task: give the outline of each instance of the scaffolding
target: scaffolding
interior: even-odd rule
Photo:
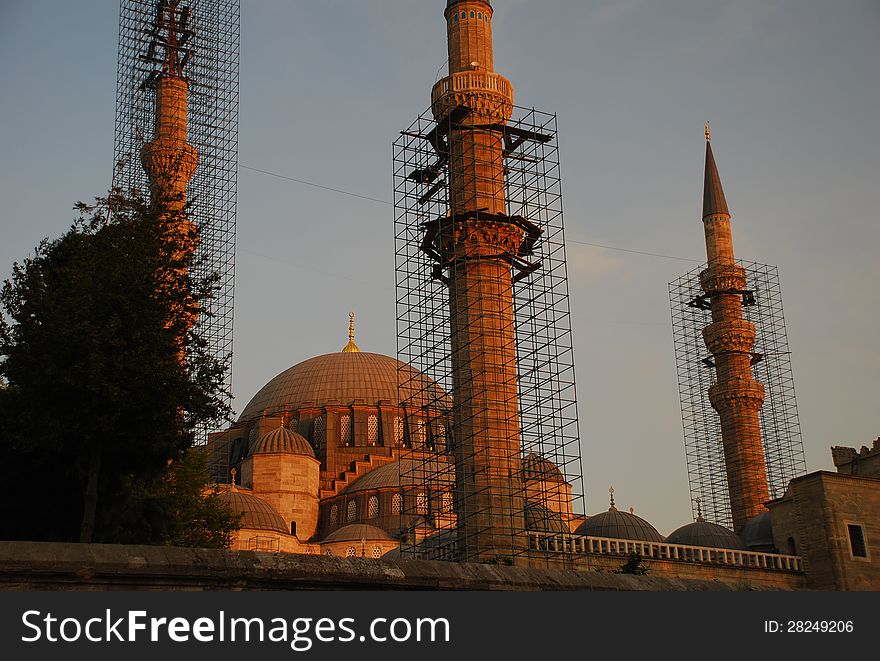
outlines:
[[[204,302],[197,329],[214,357],[228,361],[232,354],[233,330],[234,258],[238,145],[238,93],[240,0],[120,0],[113,188],[147,195],[150,183],[141,159],[143,148],[158,130],[156,114],[157,82],[173,60],[172,74],[185,81],[188,92],[183,102],[184,118],[170,118],[170,122],[181,122],[185,130],[184,140],[196,150],[198,165],[186,186],[187,217],[198,229],[195,276],[214,280],[213,296]],[[231,398],[231,370],[223,379],[227,396]],[[196,439],[203,444],[209,429],[200,429]]]
[[[721,420],[709,401],[709,389],[716,381],[715,365],[703,339],[703,329],[712,323],[709,297],[700,286],[700,273],[707,268],[703,265],[688,272],[669,284],[674,344],[692,508],[695,518],[699,505],[706,521],[733,528],[728,479],[721,437]],[[781,498],[791,479],[807,472],[800,429],[790,355],[786,331],[778,269],[774,266],[737,259],[738,265],[745,269],[747,289],[737,293],[741,298],[744,319],[755,325],[755,344],[751,358],[753,378],[764,386],[764,399],[759,416],[766,474],[770,498]]]
[[[527,555],[530,563],[570,561],[569,535],[576,517],[583,512],[583,491],[568,294],[555,115],[514,107],[513,118],[503,123],[478,123],[467,108],[457,107],[438,123],[428,109],[393,143],[398,357],[441,387],[428,388],[413,381],[410,371],[400,370],[400,392],[406,427],[401,431],[402,555],[456,561],[510,562]],[[503,208],[459,211],[469,203],[460,197],[468,185],[503,200]],[[484,246],[506,243],[510,248],[487,253]],[[466,184],[451,192],[456,170]],[[482,252],[468,249],[469,240],[482,242]],[[475,235],[493,233],[495,244]],[[488,556],[483,542],[492,540]]]

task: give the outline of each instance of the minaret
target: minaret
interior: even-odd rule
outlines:
[[[738,533],[749,519],[765,510],[764,503],[770,499],[761,434],[759,412],[764,400],[764,386],[753,378],[751,366],[752,351],[755,340],[755,326],[743,318],[742,295],[746,287],[746,271],[735,262],[729,212],[711,148],[709,127],[706,123],[706,154],[703,205],[703,217],[708,263],[708,268],[700,273],[700,283],[711,302],[712,323],[703,330],[703,337],[715,365],[717,380],[709,389],[709,401],[720,416],[723,448],[734,529]]]
[[[198,165],[198,151],[187,142],[188,85],[183,73],[188,54],[184,47],[190,31],[186,27],[189,14],[188,7],[178,8],[179,0],[159,0],[153,34],[154,39],[144,59],[161,62],[161,69],[153,73],[147,81],[155,90],[155,113],[153,139],[142,146],[141,161],[149,179],[151,206],[159,211],[164,222],[164,230],[173,241],[173,257],[175,262],[188,261],[197,249],[198,238],[195,226],[184,214],[186,202],[186,188]],[[187,305],[187,309],[169,311],[171,319],[183,318],[190,329],[195,324],[198,315],[193,306]],[[174,270],[165,278],[170,282],[182,274]],[[159,59],[154,51],[163,48],[164,56]]]
[[[437,241],[448,283],[454,398],[453,406],[458,538],[463,560],[476,561],[525,548],[520,455],[520,438],[511,260],[518,252],[524,233],[506,214],[503,127],[513,112],[513,88],[508,80],[494,72],[492,41],[492,8],[488,0],[448,0],[446,10],[449,75],[435,84],[432,93],[432,111],[441,132],[447,132],[450,214]]]
[[[187,55],[181,52],[186,31],[185,25],[189,9],[178,10],[178,0],[159,0],[155,30],[164,50],[164,57],[161,70],[154,75],[151,82],[155,90],[155,116],[153,140],[143,145],[141,159],[150,181],[151,203],[164,205],[169,211],[181,211],[186,203],[186,187],[198,164],[197,150],[187,142],[187,122],[188,84],[182,73]]]

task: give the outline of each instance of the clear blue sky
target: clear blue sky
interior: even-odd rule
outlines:
[[[512,80],[520,104],[558,113],[567,236],[571,239],[702,260],[701,201],[704,121],[711,120],[715,153],[731,212],[738,256],[779,266],[809,470],[831,467],[829,445],[868,443],[880,434],[880,352],[879,343],[880,222],[880,4],[875,0],[600,0],[495,0],[496,69]],[[442,0],[243,0],[242,14],[240,164],[388,200],[391,196],[390,142],[429,103],[430,87],[446,63]],[[239,187],[234,379],[237,410],[273,375],[302,359],[343,348],[350,308],[358,314],[358,342],[362,349],[395,355],[392,210],[388,205],[340,195],[241,169]],[[632,507],[665,534],[689,520],[690,512],[666,285],[694,263],[569,244],[570,282],[588,512],[607,508],[607,486],[613,482],[619,507]],[[0,273],[4,278],[43,236],[59,236],[73,219],[72,203],[103,193],[111,181],[118,5],[112,0],[1,0],[0,5],[0,238]]]

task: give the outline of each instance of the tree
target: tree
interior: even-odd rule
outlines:
[[[643,563],[643,559],[640,553],[632,551],[629,556],[627,562],[620,566],[614,573],[640,575],[646,575],[651,569]]]
[[[66,234],[54,241],[42,240],[32,257],[14,265],[12,278],[4,283],[0,299],[6,318],[0,320],[0,375],[8,386],[0,391],[0,435],[9,453],[0,466],[0,476],[17,489],[17,506],[2,536],[35,539],[137,541],[139,534],[123,516],[136,493],[125,490],[156,485],[172,461],[193,444],[196,427],[228,415],[223,388],[224,361],[211,356],[193,323],[214,285],[214,278],[196,278],[196,230],[179,210],[151,207],[139,196],[115,193],[93,205],[77,204],[80,216]]]

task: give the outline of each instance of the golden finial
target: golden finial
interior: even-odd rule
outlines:
[[[699,522],[703,522],[704,520],[702,515],[701,506],[701,498],[697,497],[695,500],[697,508],[697,517],[696,521]]]
[[[349,340],[347,345],[343,348],[342,352],[360,352],[360,350],[357,346],[354,341],[354,325],[355,313],[350,311],[349,316]]]
[[[231,490],[235,492],[236,488],[235,479],[237,472],[235,468],[231,468]]]
[[[616,510],[614,498],[614,490],[613,486],[609,486],[608,490],[610,495],[610,506],[609,511],[612,510]]]
[[[705,137],[707,141],[710,141],[710,125],[708,121],[706,121],[704,126],[705,130]]]

